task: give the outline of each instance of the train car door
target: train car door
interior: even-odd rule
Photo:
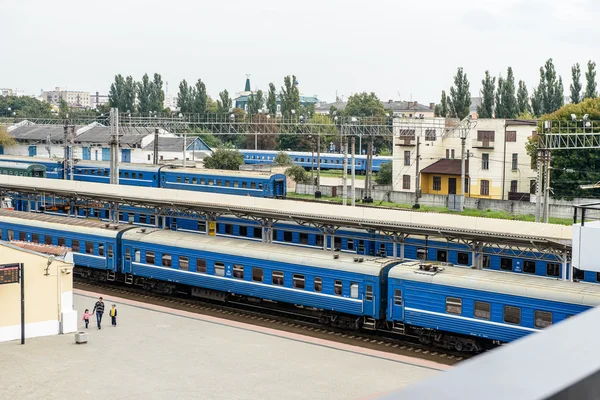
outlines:
[[[398,319],[404,322],[404,307],[403,302],[402,289],[395,288],[389,305],[388,306],[390,310],[390,314],[391,319]]]
[[[280,198],[281,198],[285,197],[284,188],[284,181],[279,179],[274,181],[274,193],[275,197]]]
[[[375,307],[376,301],[376,297],[374,291],[375,284],[372,281],[368,280],[365,283],[365,289],[363,301],[363,314],[366,315],[375,317],[375,313],[376,309]]]
[[[125,252],[123,260],[123,273],[131,273],[132,269],[131,267],[132,263],[132,250],[130,246],[125,246]]]

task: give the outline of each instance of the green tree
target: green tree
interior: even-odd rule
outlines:
[[[227,90],[225,88],[225,90],[219,93],[219,100],[217,100],[218,113],[223,113],[221,114],[228,113],[232,108],[232,101]]]
[[[529,97],[528,93],[527,88],[524,82],[520,80],[518,85],[517,100],[518,106],[518,110],[519,114],[530,113],[531,111],[531,107],[529,103]]]
[[[193,91],[192,110],[193,113],[202,114],[202,115],[206,114],[207,109],[208,97],[206,87],[202,80],[199,78],[195,85],[195,90]]]
[[[177,107],[179,108],[180,112],[184,114],[193,112],[193,105],[191,100],[192,98],[192,89],[184,78],[179,85],[179,90],[177,100]]]
[[[488,71],[486,69],[484,78],[482,81],[482,88],[481,93],[482,101],[481,105],[477,107],[478,118],[493,118],[494,105],[495,83],[495,77],[491,77]]]
[[[495,108],[494,115],[498,118],[504,118],[505,112],[504,108],[504,104],[502,101],[502,93],[504,89],[504,84],[505,82],[502,76],[499,76],[498,81],[498,87],[495,96]]]
[[[39,101],[39,100],[29,96],[0,96],[0,116],[9,116],[22,117],[39,118],[50,117],[52,114],[52,108],[50,104],[44,101]]]
[[[137,82],[137,85],[138,111],[142,114],[147,114],[151,109],[150,97],[153,90],[153,84],[150,80],[147,73],[143,75],[141,82]]]
[[[127,112],[135,113],[136,107],[136,83],[131,76],[127,76],[125,79],[124,93],[123,97],[124,105],[124,111],[129,111]]]
[[[496,99],[496,111],[495,118],[515,118],[519,112],[517,100],[515,93],[515,86],[514,75],[511,67],[508,67],[506,80],[503,80],[501,76],[498,81],[498,89]]]
[[[111,85],[109,91],[109,104],[111,108],[118,108],[122,112],[126,110],[125,101],[125,78],[121,74],[117,74],[114,81]]]
[[[561,76],[557,78],[555,67],[552,59],[548,59],[545,64],[545,65],[540,68],[540,81],[538,87],[534,89],[531,101],[533,110],[535,115],[538,116],[554,112],[564,105],[564,89]]]
[[[576,62],[576,64],[572,66],[571,70],[572,74],[572,83],[570,86],[570,94],[571,102],[575,104],[579,103],[582,100],[581,95],[582,86],[581,83],[581,75],[580,64]]]
[[[276,156],[274,160],[275,163],[281,165],[291,165],[293,164],[292,159],[286,152],[280,151]]]
[[[441,100],[439,106],[440,106],[438,110],[438,116],[446,118],[449,114],[449,110],[448,99],[445,90],[442,90],[441,96]]]
[[[304,182],[305,184],[310,183],[311,177],[304,168],[298,165],[295,165],[290,167],[285,171],[285,175],[290,177],[293,181],[299,184]]]
[[[291,117],[295,112],[299,112],[300,108],[300,97],[298,88],[296,82],[297,82],[295,74],[291,76],[287,75],[289,76],[284,77],[284,85],[281,89],[280,99],[281,111],[282,115],[287,118]]]
[[[596,73],[595,66],[596,68],[596,63],[590,60],[589,60],[587,64],[588,69],[586,73],[586,86],[585,91],[584,98],[597,98],[596,86],[597,88],[596,81]]]
[[[16,142],[14,138],[10,136],[7,130],[4,126],[0,126],[0,146],[4,147],[8,147],[12,146],[16,144]]]
[[[383,185],[388,185],[392,184],[392,176],[393,178],[392,169],[392,162],[389,162],[381,164],[379,171],[375,179],[378,184]]]
[[[275,116],[277,113],[277,98],[275,85],[273,83],[269,83],[269,90],[267,100],[267,108],[270,115]]]
[[[150,111],[160,112],[164,109],[165,94],[163,90],[163,83],[161,75],[157,73],[154,73],[152,88],[152,90],[149,98],[150,102]]]
[[[244,162],[243,156],[240,152],[236,150],[222,149],[216,149],[211,155],[204,158],[204,166],[209,169],[239,170],[239,168]]]
[[[66,101],[61,97],[59,104],[59,117],[60,119],[64,119],[68,118],[70,109]]]
[[[364,92],[353,95],[349,97],[346,106],[343,111],[344,115],[355,117],[383,117],[386,115],[386,111],[378,96],[373,92],[369,93]]]
[[[471,97],[468,78],[462,67],[459,67],[454,78],[454,86],[450,87],[449,109],[451,117],[458,118],[462,120],[470,114]]]
[[[262,90],[258,90],[255,95],[253,92],[248,98],[247,111],[249,115],[255,115],[259,113],[264,107],[264,95]]]

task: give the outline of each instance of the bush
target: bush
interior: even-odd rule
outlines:
[[[274,160],[275,163],[281,165],[291,165],[293,164],[292,159],[286,152],[280,151],[277,155]]]
[[[215,151],[214,150],[212,155],[204,158],[204,164],[205,168],[212,169],[239,170],[239,168],[244,162],[243,156],[238,150],[219,149]]]
[[[309,174],[307,173],[303,167],[295,165],[289,168],[285,171],[285,175],[289,176],[291,179],[297,183],[310,183],[311,178]]]
[[[378,173],[375,179],[378,184],[383,185],[387,185],[392,184],[392,162],[388,162],[381,165]]]

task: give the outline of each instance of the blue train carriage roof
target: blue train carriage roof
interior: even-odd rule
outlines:
[[[390,271],[389,278],[410,281],[420,282],[459,288],[477,290],[501,294],[519,296],[544,300],[589,306],[595,306],[600,305],[600,285],[577,282],[568,282],[550,278],[520,274],[509,272],[481,270],[474,270],[467,267],[441,266],[437,264],[438,270],[434,272],[432,263],[428,263],[430,270],[423,269],[419,266],[426,264],[416,261],[409,261],[393,267]]]
[[[61,158],[54,158],[36,157],[9,155],[3,154],[5,155],[0,155],[0,162],[4,163],[9,162],[20,162],[30,164],[59,164],[64,160]]]
[[[267,155],[276,154],[280,152],[279,150],[266,151],[264,150],[240,150],[241,154],[258,155]],[[297,156],[304,157],[317,156],[317,153],[296,151],[283,151],[292,157]],[[338,158],[343,158],[343,154],[337,153],[329,153],[321,150],[321,157]],[[389,156],[373,155],[373,160],[379,159],[380,160],[392,161],[393,157]],[[359,154],[355,154],[355,158],[366,159],[366,155]],[[348,158],[352,157],[349,153]]]
[[[263,177],[264,178],[268,178],[276,176],[286,177],[282,174],[275,174],[271,172],[261,171],[228,170],[211,169],[199,168],[175,168],[166,168],[161,171],[165,172],[184,173],[188,174],[209,175],[232,177],[255,178]]]
[[[146,164],[126,163],[119,163],[119,169],[128,170],[132,170],[146,172],[157,172],[161,166],[159,165]],[[110,168],[110,162],[84,160],[80,160],[75,164],[75,168],[80,168],[84,169],[89,168]]]
[[[356,261],[353,255],[341,253],[338,258],[334,258],[333,253],[320,250],[301,248],[219,237],[214,237],[189,233],[171,231],[151,228],[147,229],[140,228],[123,233],[123,239],[138,242],[182,248],[256,259],[289,264],[294,264],[355,273],[373,276],[378,276],[383,268],[398,262],[388,258],[372,257],[364,257],[362,262]]]
[[[43,165],[38,163],[34,163],[16,162],[13,161],[9,162],[1,162],[0,167],[7,168],[17,169],[21,169],[26,170],[31,167],[45,168],[47,167]]]
[[[90,219],[74,218],[43,214],[0,209],[0,222],[31,227],[35,233],[35,229],[48,229],[66,231],[69,233],[76,233],[115,238],[118,232],[131,227],[130,225],[119,225]]]

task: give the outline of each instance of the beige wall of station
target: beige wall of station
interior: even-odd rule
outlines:
[[[0,264],[23,263],[24,267],[25,299],[25,336],[29,338],[75,332],[77,327],[77,312],[73,310],[73,264],[63,260],[0,242]],[[19,283],[0,284],[0,342],[21,339],[21,296]]]

